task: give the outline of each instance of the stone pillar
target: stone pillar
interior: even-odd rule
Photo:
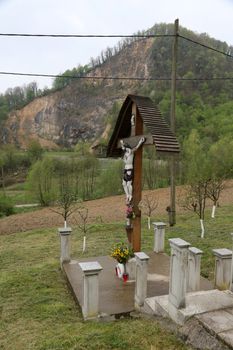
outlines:
[[[79,263],[80,268],[81,267],[83,274],[83,290],[82,307],[82,311],[84,319],[84,320],[93,319],[98,317],[99,309],[99,279],[98,275],[102,269],[101,265],[97,262],[82,262],[84,263]]]
[[[154,226],[154,251],[157,252],[155,253],[164,252],[164,246],[165,232],[165,228],[166,224],[162,222],[154,222],[152,223]]]
[[[187,291],[191,292],[200,290],[200,273],[201,261],[201,257],[203,253],[204,252],[199,249],[194,247],[190,247],[188,250],[188,270],[187,287]]]
[[[58,231],[60,235],[61,249],[60,261],[62,265],[65,262],[70,262],[70,236],[72,231],[70,227],[62,227],[64,228],[59,228]]]
[[[175,238],[173,239],[169,239],[170,244],[171,248],[170,273],[169,290],[169,302],[177,309],[185,307],[185,299],[187,280],[188,258],[188,248],[190,245],[189,243],[179,238]]]
[[[215,287],[219,288],[221,290],[230,288],[231,279],[231,275],[232,255],[232,251],[228,249],[224,248],[222,249],[213,249],[213,253],[215,256]]]
[[[230,289],[233,293],[233,255],[232,256],[231,271],[231,278]],[[233,242],[233,233],[231,233],[232,240]],[[232,253],[233,254],[233,250]]]
[[[137,252],[135,253],[136,261],[136,271],[135,292],[135,309],[140,309],[141,305],[142,307],[147,296],[147,273],[149,256],[148,256],[143,252]]]

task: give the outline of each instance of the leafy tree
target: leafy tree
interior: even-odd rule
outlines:
[[[54,179],[55,172],[55,168],[53,160],[49,158],[44,158],[43,160],[39,160],[33,164],[27,178],[27,185],[28,189],[32,192],[36,200],[43,206],[47,206],[51,204],[54,200],[55,196]]]
[[[108,160],[105,165],[101,170],[97,180],[97,184],[96,186],[97,188],[95,192],[97,197],[109,196],[121,194],[123,190],[122,185],[122,161],[120,160]]]
[[[32,139],[34,140],[30,140],[28,146],[27,150],[30,161],[32,163],[36,162],[37,160],[41,160],[44,151],[40,144],[38,140]]]
[[[79,178],[79,185],[81,197],[84,200],[92,198],[96,190],[97,176],[99,174],[99,170],[100,168],[98,159],[95,157],[90,155],[85,158],[79,160],[77,164],[80,177]]]
[[[86,156],[90,155],[90,151],[91,145],[89,142],[83,141],[79,141],[75,146],[75,148],[74,149],[77,154],[77,155],[82,156]]]
[[[206,204],[208,184],[209,184],[210,176],[206,152],[203,148],[197,130],[193,130],[189,136],[184,143],[184,167],[186,182],[189,186],[187,186],[185,198],[183,202],[183,206],[187,209],[192,210],[199,216],[201,227],[201,238],[203,238],[205,233],[204,222]]]
[[[62,216],[64,220],[64,227],[67,227],[67,221],[68,217],[72,214],[78,209],[77,205],[78,195],[75,180],[75,174],[73,170],[73,161],[56,160],[54,163],[55,172],[54,176],[56,179],[56,193],[54,203],[59,208],[55,209],[53,208],[52,210]]]

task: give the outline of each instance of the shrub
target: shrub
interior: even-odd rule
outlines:
[[[0,217],[12,215],[14,212],[14,210],[13,205],[11,201],[8,197],[4,195],[0,195]]]

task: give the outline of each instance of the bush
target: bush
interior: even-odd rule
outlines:
[[[13,205],[11,201],[8,197],[4,195],[0,195],[0,217],[12,215],[14,212],[14,210]]]

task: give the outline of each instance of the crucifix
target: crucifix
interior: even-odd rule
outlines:
[[[143,121],[137,110],[137,106],[134,102],[132,106],[131,127],[130,137],[119,140],[118,144],[124,152],[123,160],[125,164],[122,184],[125,192],[127,209],[126,211],[127,219],[126,230],[129,242],[132,246],[133,250],[136,252],[141,250],[141,212],[138,206],[141,200],[142,184],[142,151],[143,153],[142,145],[146,142],[148,145],[149,138],[143,135]],[[134,216],[132,219],[131,217],[134,212]]]
[[[126,195],[126,230],[128,238],[135,252],[141,251],[141,212],[139,206],[141,200],[142,184],[142,156],[144,145],[154,145],[158,154],[177,155],[180,151],[179,143],[162,116],[158,107],[154,105],[150,98],[144,96],[128,95],[123,103],[120,111],[111,137],[108,144],[107,153],[107,157],[119,157],[124,152],[123,160],[124,162],[124,171],[122,184]],[[144,135],[143,127],[145,125],[148,132]]]

